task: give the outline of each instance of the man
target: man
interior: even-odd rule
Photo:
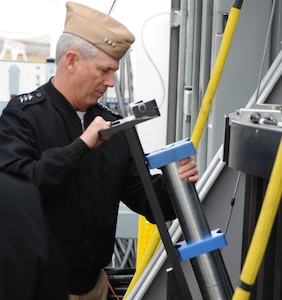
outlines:
[[[123,132],[101,139],[98,132],[109,127],[107,121],[113,121],[122,118],[99,104],[98,100],[108,88],[114,86],[114,73],[119,67],[119,61],[134,41],[134,36],[121,24],[107,15],[80,4],[68,2],[64,32],[58,41],[56,57],[57,69],[55,76],[49,82],[30,94],[20,95],[10,101],[0,118],[0,167],[26,174],[39,188],[42,196],[44,211],[50,226],[61,246],[67,261],[70,299],[107,299],[107,278],[103,269],[110,262],[113,250],[119,202],[122,201],[136,212],[144,215],[153,222],[152,214],[125,136]],[[167,220],[176,218],[161,176],[153,176],[152,180]],[[194,182],[199,178],[195,162],[191,157],[181,161],[179,176],[185,180]]]
[[[38,191],[34,185],[22,177],[0,172],[0,238],[1,242],[0,253],[0,300],[13,300],[17,299],[26,300],[67,300],[66,266],[61,251],[47,228],[40,201],[40,197]]]

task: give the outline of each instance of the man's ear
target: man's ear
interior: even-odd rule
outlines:
[[[73,73],[74,71],[75,73],[77,63],[79,59],[79,53],[75,51],[68,51],[65,56],[66,62],[67,67],[69,71]]]

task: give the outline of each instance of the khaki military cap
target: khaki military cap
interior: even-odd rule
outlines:
[[[120,59],[126,52],[135,39],[133,34],[123,25],[111,17],[101,12],[89,7],[73,2],[66,2],[66,8],[67,8],[64,32],[76,35],[88,41],[104,52],[116,59]]]

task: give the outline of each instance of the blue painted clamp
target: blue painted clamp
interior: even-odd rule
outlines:
[[[214,250],[219,249],[227,245],[227,243],[225,238],[224,233],[222,233],[220,229],[216,229],[216,230],[211,231],[211,236],[208,237],[200,241],[192,243],[188,243],[185,241],[180,242],[176,244],[176,245],[180,259],[183,261],[196,257],[202,254],[210,252]]]
[[[158,150],[146,155],[147,161],[150,169],[159,168],[169,164],[170,163],[174,162],[193,155],[196,153],[195,149],[191,141],[187,140],[189,139],[185,139],[168,145]]]

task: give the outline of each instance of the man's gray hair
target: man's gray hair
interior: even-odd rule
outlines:
[[[94,57],[99,54],[100,50],[92,44],[85,40],[75,35],[68,33],[63,33],[60,37],[57,43],[56,56],[56,63],[57,65],[61,58],[65,55],[67,51],[72,50],[80,52],[81,55],[84,60],[90,59]]]

